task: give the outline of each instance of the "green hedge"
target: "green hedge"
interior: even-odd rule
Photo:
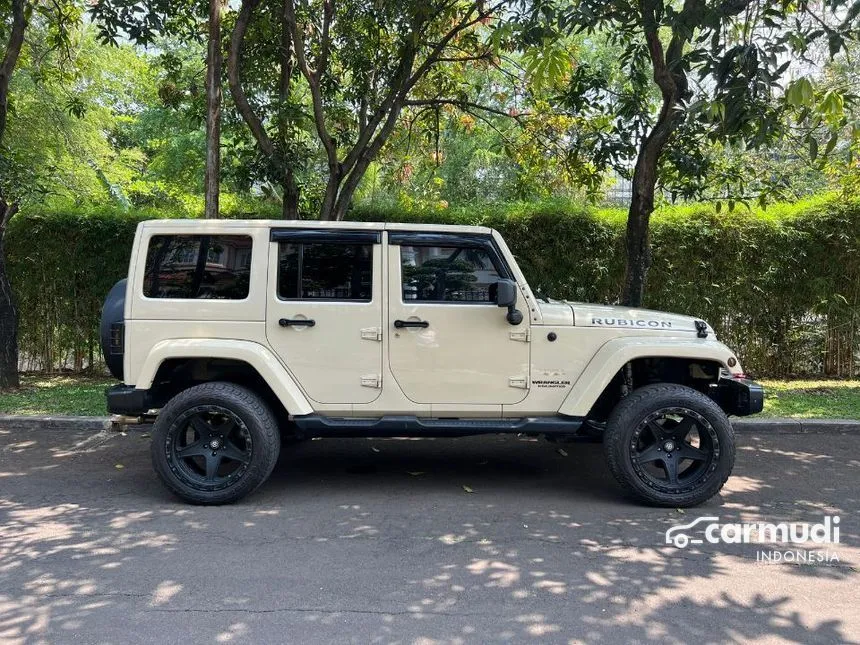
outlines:
[[[857,373],[860,314],[860,201],[846,202],[824,197],[791,205],[775,205],[765,211],[740,208],[719,214],[709,204],[659,210],[652,220],[654,258],[646,306],[690,314],[711,321],[721,338],[740,353],[748,370],[773,376],[825,374],[850,377]],[[7,240],[10,271],[20,310],[22,351],[31,368],[81,367],[99,359],[97,327],[101,301],[112,284],[125,275],[136,222],[164,215],[156,212],[115,213],[108,210],[30,212],[19,213],[10,224]],[[502,232],[534,289],[550,297],[610,303],[616,300],[624,270],[623,245],[625,212],[617,210],[595,210],[562,202],[404,213],[393,207],[358,205],[350,218],[362,221],[409,221],[489,225]]]

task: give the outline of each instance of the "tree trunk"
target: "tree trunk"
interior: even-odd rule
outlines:
[[[295,179],[295,175],[290,163],[288,152],[289,140],[288,115],[287,108],[290,99],[291,83],[294,67],[294,63],[292,47],[292,37],[288,18],[289,10],[286,4],[292,0],[282,0],[281,22],[280,59],[278,121],[278,133],[281,147],[282,161],[282,215],[284,219],[299,219],[299,204],[300,192]]]
[[[208,40],[206,86],[207,111],[206,124],[206,139],[207,145],[204,189],[205,193],[205,218],[219,218],[220,143],[221,95],[221,76],[222,64],[221,41],[221,22],[222,0],[210,0],[209,5]]]
[[[340,170],[340,163],[336,164],[329,164],[329,177],[320,211],[320,220],[325,221],[333,221],[337,220],[337,215],[335,211],[336,202],[342,181]]]
[[[295,180],[295,175],[286,153],[287,143],[286,113],[284,109],[289,100],[290,88],[293,69],[292,40],[287,17],[288,8],[286,4],[290,0],[283,0],[279,86],[278,139],[282,150],[277,149],[273,141],[267,133],[261,119],[252,107],[242,87],[240,73],[244,40],[254,12],[259,5],[260,0],[243,0],[238,13],[231,37],[227,66],[229,88],[238,112],[248,127],[257,144],[258,148],[268,161],[273,175],[279,176],[282,189],[282,215],[284,219],[298,219],[300,190]]]
[[[622,302],[625,306],[638,307],[642,305],[647,276],[652,260],[650,240],[650,217],[654,210],[659,157],[671,133],[675,127],[672,122],[671,107],[663,110],[654,128],[643,142],[638,155],[632,181],[632,194],[626,229],[626,244],[627,260]]]
[[[300,191],[296,183],[292,169],[287,168],[284,173],[282,184],[282,218],[288,220],[299,219],[299,210],[298,208],[300,196]]]
[[[688,97],[688,83],[682,57],[684,46],[692,32],[688,29],[673,32],[667,56],[660,38],[658,22],[656,18],[658,1],[643,2],[643,27],[652,65],[654,82],[660,89],[662,100],[661,110],[654,126],[640,147],[632,180],[632,194],[627,223],[626,236],[627,266],[621,301],[625,306],[640,307],[643,302],[647,276],[652,260],[650,241],[650,217],[654,210],[659,161],[665,147],[685,115],[683,103]],[[686,24],[689,15],[701,10],[701,3],[694,0],[685,0],[681,23]]]
[[[9,204],[0,197],[0,389],[19,386],[18,367],[17,317],[17,312],[10,282],[7,273],[5,259],[5,234],[8,222],[17,210],[17,204]]]
[[[5,250],[5,235],[9,221],[18,209],[17,203],[8,201],[5,195],[0,192],[0,388],[15,387],[19,385],[18,367],[17,312],[10,282],[6,271]],[[12,0],[12,26],[0,68],[0,150],[2,150],[2,143],[7,122],[9,84],[20,54],[31,9],[27,7],[24,0]]]

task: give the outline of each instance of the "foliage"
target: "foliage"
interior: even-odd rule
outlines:
[[[843,50],[847,42],[858,40],[857,12],[849,9],[851,0],[834,0],[823,3],[763,2],[759,0],[740,0],[723,2],[647,0],[537,0],[532,25],[546,39],[556,39],[558,30],[583,34],[621,50],[614,74],[601,74],[594,65],[582,64],[571,77],[570,86],[560,103],[577,114],[588,113],[588,124],[598,124],[609,114],[612,126],[593,129],[594,140],[586,143],[597,163],[624,173],[631,171],[632,190],[626,233],[626,271],[621,300],[632,306],[641,304],[652,259],[650,240],[650,217],[657,203],[658,185],[675,196],[696,197],[704,190],[700,177],[715,174],[709,166],[709,144],[728,144],[760,149],[778,140],[787,127],[786,106],[811,96],[804,83],[779,96],[794,59],[803,59],[807,51],[826,41],[831,59]],[[842,123],[846,94],[832,87],[818,106],[817,124],[825,125],[835,138]],[[730,174],[744,196],[744,173]],[[818,139],[811,137],[813,157]],[[759,190],[764,203],[767,190]]]
[[[127,189],[135,182],[144,158],[139,149],[117,147],[105,133],[115,133],[137,116],[140,104],[153,100],[154,90],[152,76],[145,60],[129,46],[111,50],[97,45],[92,30],[73,31],[68,51],[62,52],[48,48],[48,26],[36,22],[30,27],[31,37],[26,42],[11,87],[13,109],[9,119],[2,177],[5,192],[24,202],[42,201],[51,196],[68,195],[80,201],[124,203]]]
[[[741,209],[718,214],[711,204],[658,210],[654,220],[655,262],[646,306],[694,315],[713,323],[720,338],[739,352],[748,371],[775,376],[802,374],[856,375],[860,322],[860,202],[823,197],[790,205],[774,205],[765,211]],[[32,368],[81,367],[100,360],[96,331],[101,303],[109,287],[127,273],[128,256],[137,221],[166,215],[155,210],[118,213],[109,209],[77,209],[67,207],[49,211],[28,210],[13,219],[7,238],[10,272],[21,309],[22,352]],[[614,302],[623,276],[624,210],[596,210],[564,201],[405,212],[396,206],[360,204],[350,214],[350,219],[364,221],[385,220],[488,225],[501,231],[538,295],[592,302]],[[252,217],[253,204],[246,204],[231,216]]]
[[[586,33],[599,55],[583,56],[558,104],[588,117],[589,123],[609,114],[615,127],[595,131],[595,138],[585,145],[596,145],[595,163],[629,173],[645,139],[662,120],[660,109],[670,99],[673,130],[668,133],[666,154],[659,158],[659,181],[671,195],[692,199],[712,191],[716,182],[724,192],[738,196],[774,193],[780,197],[783,185],[758,172],[755,157],[748,158],[744,173],[722,173],[711,154],[728,145],[744,151],[787,144],[799,124],[809,147],[817,148],[817,137],[808,134],[819,126],[836,145],[839,129],[845,125],[848,107],[857,100],[853,89],[823,76],[820,85],[814,74],[853,60],[847,53],[857,46],[857,11],[845,12],[850,2],[804,3],[769,3],[751,0],[717,3],[694,0],[681,5],[660,0],[633,1],[574,0],[552,4],[558,28]],[[751,188],[746,182],[751,175],[759,182]]]

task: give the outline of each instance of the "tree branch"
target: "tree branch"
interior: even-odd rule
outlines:
[[[322,71],[310,69],[305,52],[305,42],[296,19],[294,1],[288,0],[285,4],[285,17],[292,33],[293,47],[299,67],[308,83],[311,94],[315,126],[320,140],[326,152],[329,168],[332,173],[340,174],[336,143],[329,133],[326,125],[321,86],[319,81]]]
[[[330,28],[334,10],[334,0],[323,0],[323,23],[321,39],[321,51],[316,70],[317,78],[320,79],[327,68],[331,42],[330,35]]]
[[[408,100],[404,101],[404,106],[433,106],[450,105],[464,110],[473,109],[517,120],[523,117],[530,116],[530,113],[520,113],[515,115],[500,109],[472,102],[456,99],[437,98],[433,99],[424,99]]]
[[[20,53],[28,21],[30,8],[24,0],[12,0],[12,25],[4,57],[0,67],[0,144],[5,133],[8,111],[8,94],[10,81]]]
[[[261,0],[243,0],[232,32],[227,64],[229,88],[237,109],[250,130],[260,149],[270,160],[275,158],[275,148],[264,127],[260,118],[254,111],[248,100],[241,83],[240,72],[243,46],[249,23],[253,13],[259,5]]]
[[[438,59],[442,54],[447,46],[458,34],[472,26],[482,21],[504,6],[505,0],[494,5],[490,9],[481,10],[479,7],[482,2],[474,2],[463,18],[435,45],[433,49],[424,61],[409,78],[406,84],[406,91],[408,92]],[[478,13],[476,17],[472,18],[473,14],[477,9]]]

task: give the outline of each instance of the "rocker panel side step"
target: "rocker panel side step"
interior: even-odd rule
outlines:
[[[494,418],[422,418],[414,416],[389,415],[377,418],[361,418],[331,417],[315,414],[293,417],[293,421],[306,437],[454,437],[487,434],[516,434],[521,433],[555,435],[574,435],[581,427],[584,419],[569,416],[531,417],[510,419]]]

